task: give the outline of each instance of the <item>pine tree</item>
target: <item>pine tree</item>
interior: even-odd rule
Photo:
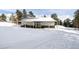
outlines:
[[[25,9],[23,9],[23,18],[27,18],[27,13]]]
[[[79,8],[78,10],[74,12],[74,26],[78,28],[79,28]]]
[[[57,24],[59,24],[59,19],[56,13],[52,14],[51,13],[51,18],[52,18],[57,21]]]
[[[16,10],[17,19],[20,20],[22,19],[22,15],[23,15],[21,11],[20,10]]]
[[[29,11],[29,13],[31,17],[35,17],[35,16],[32,11]]]
[[[60,20],[59,23],[59,25],[62,25],[62,20]]]
[[[46,17],[46,15],[43,16]]]
[[[6,17],[7,18],[5,14],[2,14],[1,17],[1,21],[6,21]]]
[[[21,20],[23,15],[21,11],[20,10],[16,10],[16,23],[19,24],[20,24],[20,20]]]
[[[70,21],[72,21],[68,18],[64,20],[64,24],[62,24],[66,27],[70,27],[71,23]]]

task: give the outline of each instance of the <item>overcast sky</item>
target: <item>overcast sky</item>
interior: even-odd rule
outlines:
[[[61,20],[63,20],[67,18],[73,19],[74,11],[75,13],[76,9],[26,9],[27,12],[32,11],[35,15],[39,15],[44,16],[42,15],[47,15],[47,16],[52,14],[55,13],[56,13]],[[15,13],[17,11],[14,9],[0,9],[0,13],[7,13],[7,14],[11,13]]]

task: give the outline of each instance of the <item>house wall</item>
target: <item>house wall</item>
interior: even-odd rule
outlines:
[[[55,26],[55,22],[47,21],[42,21],[44,22],[23,22],[20,24],[25,25],[26,25],[38,27],[46,26],[50,27],[48,26]],[[38,23],[40,24],[38,25],[37,23]]]
[[[41,22],[41,25],[46,26],[55,26],[55,22]]]
[[[20,24],[25,25],[34,25],[34,22],[23,22]]]

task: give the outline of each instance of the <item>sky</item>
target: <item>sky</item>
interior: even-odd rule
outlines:
[[[67,18],[73,19],[74,13],[76,10],[77,9],[26,9],[27,12],[31,11],[37,16],[41,16],[45,15],[49,16],[54,13],[56,13],[61,20],[63,20]],[[0,13],[8,14],[12,13],[15,13],[16,11],[16,9],[0,9]]]

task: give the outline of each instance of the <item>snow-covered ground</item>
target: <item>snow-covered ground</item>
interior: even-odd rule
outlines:
[[[68,32],[74,34],[79,34],[79,31],[74,28],[69,28],[62,26],[58,25],[54,28],[57,30]]]
[[[0,27],[12,27],[16,26],[16,24],[8,22],[0,22]]]
[[[35,29],[27,28],[13,27],[6,27],[8,26],[4,27],[0,26],[0,48],[3,49],[12,49],[10,48],[14,49],[17,48],[17,49],[21,48],[20,49],[28,48],[26,49],[53,49],[51,48],[55,49],[60,48],[58,49],[63,48],[64,50],[64,48],[68,49],[69,48],[79,48],[79,33],[78,35],[79,31],[71,30],[67,30],[69,29],[62,26],[56,26],[55,30],[54,28],[52,29],[53,28],[39,29]]]

